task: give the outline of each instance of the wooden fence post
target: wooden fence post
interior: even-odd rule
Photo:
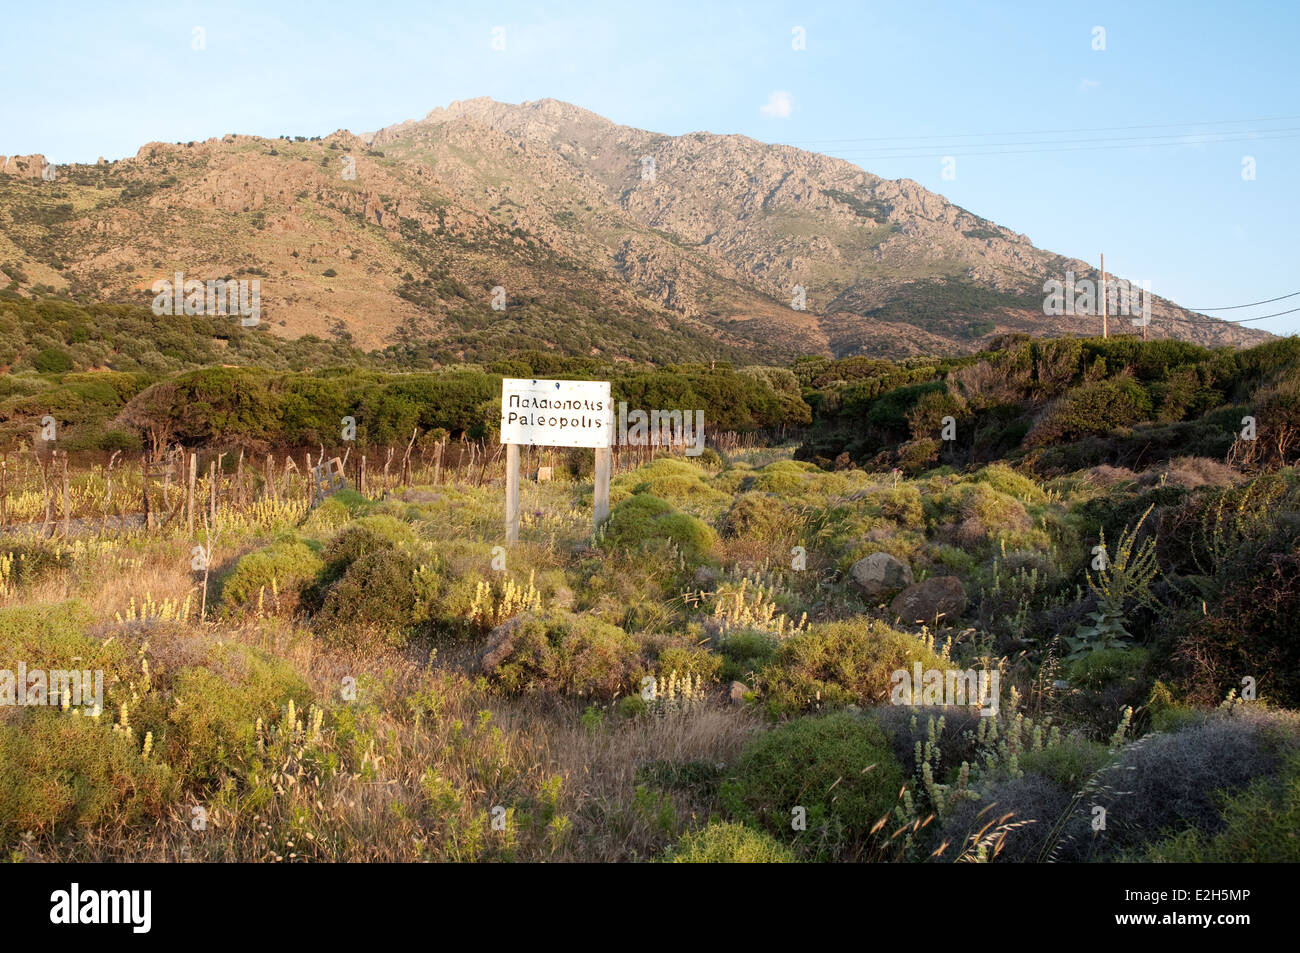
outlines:
[[[50,470],[51,462],[48,454],[43,460],[38,460],[41,474],[45,508],[41,535],[47,538],[53,535],[54,522],[53,507],[54,490],[50,484]]]
[[[217,491],[218,465],[221,459],[224,454],[220,454],[216,461],[210,461],[209,478],[210,478],[209,499],[209,520],[211,527],[215,528],[216,523],[217,503]]]
[[[61,476],[63,507],[63,533],[65,539],[69,539],[71,534],[70,519],[71,509],[67,450],[62,452],[62,469]]]
[[[513,543],[518,540],[519,526],[520,455],[519,444],[507,444],[506,463],[506,500],[505,527],[506,543]]]
[[[193,452],[189,455],[187,487],[187,533],[192,538],[194,534],[194,524],[197,469],[197,454]]]

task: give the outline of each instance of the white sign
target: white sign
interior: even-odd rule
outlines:
[[[609,448],[612,442],[613,416],[609,382],[504,378],[502,384],[500,443],[509,444],[572,447]]]

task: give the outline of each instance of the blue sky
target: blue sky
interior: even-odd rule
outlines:
[[[1035,3],[530,3],[50,3],[10,5],[0,36],[0,154],[44,153],[55,163],[125,157],[149,141],[191,141],[234,132],[270,136],[373,130],[459,99],[485,95],[510,102],[556,97],[630,125],[667,133],[737,133],[841,156],[887,178],[909,177],[974,212],[1028,235],[1038,246],[1095,263],[1103,250],[1110,270],[1191,308],[1237,305],[1300,291],[1300,2]],[[1237,319],[1300,307],[1300,298],[1220,314]],[[1252,324],[1280,334],[1300,332],[1299,312]],[[505,50],[493,50],[493,27],[504,27]],[[1255,179],[1242,178],[1245,156],[1254,157]],[[795,27],[805,30],[806,49],[794,49]],[[953,156],[955,177],[944,179],[944,156]],[[1096,26],[1105,29],[1105,49],[1097,49]],[[205,49],[194,49],[196,28],[202,28]]]

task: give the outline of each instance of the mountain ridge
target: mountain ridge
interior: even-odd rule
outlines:
[[[394,344],[427,349],[436,360],[492,358],[516,346],[633,360],[714,359],[781,362],[803,353],[894,357],[945,350],[964,353],[1001,334],[1095,334],[1097,318],[1043,315],[1044,281],[1097,277],[1089,264],[1037,248],[1029,238],[955,205],[909,179],[886,180],[841,159],[741,136],[697,132],[675,137],[623,125],[553,98],[512,105],[481,97],[434,108],[426,116],[357,135],[343,129],[317,139],[228,135],[188,144],[147,143],[129,160],[57,167],[55,181],[0,175],[0,262],[26,276],[18,290],[41,286],[109,300],[147,302],[152,281],[180,271],[198,278],[258,277],[268,329],[287,338],[310,334],[376,348]],[[1271,335],[1194,314],[1154,295],[1150,333],[1213,346],[1250,344]],[[505,310],[491,306],[497,287],[505,288]],[[807,298],[804,311],[791,307],[800,287]],[[1136,331],[1120,316],[1118,331]]]

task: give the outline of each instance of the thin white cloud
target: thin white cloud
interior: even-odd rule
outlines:
[[[1085,78],[1080,80],[1080,90],[1085,92],[1098,87],[1102,84],[1100,81]]]
[[[766,103],[759,107],[759,113],[766,118],[784,119],[790,116],[793,108],[792,99],[788,92],[779,90],[771,93]]]

